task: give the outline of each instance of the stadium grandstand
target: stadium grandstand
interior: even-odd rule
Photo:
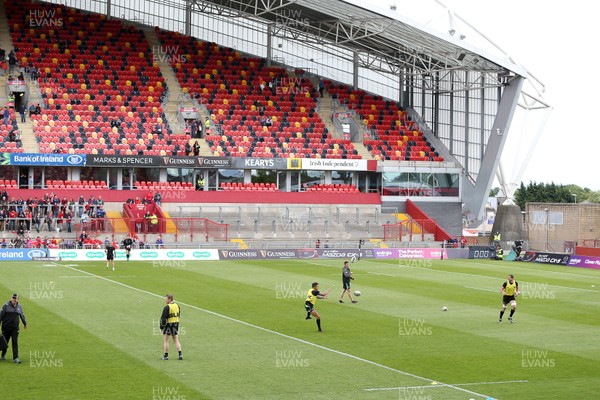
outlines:
[[[0,150],[4,164],[0,167],[1,231],[7,246],[95,247],[133,235],[140,246],[207,247],[240,248],[327,247],[435,247],[462,235],[465,211],[480,219],[496,173],[506,189],[499,163],[517,108],[548,108],[541,100],[523,91],[530,74],[511,60],[474,47],[453,34],[437,33],[389,9],[366,9],[359,1],[279,1],[236,0],[176,1],[64,0],[60,1],[0,2],[0,46],[8,60],[0,65]]]

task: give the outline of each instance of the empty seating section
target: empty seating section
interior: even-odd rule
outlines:
[[[101,181],[85,180],[79,181],[47,180],[46,183],[46,189],[75,189],[79,190],[84,189],[108,189],[107,183],[105,181]]]
[[[135,189],[152,190],[194,190],[194,185],[190,182],[166,182],[144,181],[135,181],[134,184]]]
[[[4,152],[15,153],[19,153],[23,152],[23,147],[21,141],[10,140],[10,133],[16,130],[18,131],[17,118],[15,115],[15,111],[13,108],[9,108],[10,120],[6,125],[3,117],[0,121],[0,153],[6,153]],[[4,112],[3,107],[0,112]]]
[[[264,60],[245,56],[234,50],[157,28],[157,34],[163,47],[179,53],[179,57],[170,57],[171,63],[182,89],[207,106],[214,124],[220,127],[219,131],[209,133],[205,138],[215,156],[253,157],[264,157],[349,158],[361,158],[349,140],[333,139],[316,111],[318,93],[309,80],[291,77],[284,68],[267,67]]]
[[[20,65],[33,66],[39,70],[39,86],[44,104],[41,115],[31,116],[40,152],[111,154],[182,155],[190,135],[169,135],[170,131],[165,123],[160,100],[166,88],[158,65],[153,62],[152,53],[142,31],[129,27],[125,27],[118,21],[99,14],[86,13],[55,4],[49,12],[47,3],[37,3],[6,2],[6,9],[10,31]],[[40,14],[45,10],[61,20],[63,25],[59,28],[50,25],[31,27],[30,20],[37,10]],[[152,134],[158,123],[165,134]]]
[[[443,159],[423,136],[422,132],[407,118],[407,114],[393,101],[385,100],[379,96],[372,95],[360,90],[354,90],[347,86],[326,81],[326,87],[333,98],[339,99],[340,103],[357,112],[365,125],[374,135],[369,139],[364,139],[364,144],[373,156],[377,159],[385,160],[414,161],[443,161]]]
[[[360,193],[357,187],[353,185],[349,184],[317,184],[307,187],[306,190],[308,192],[319,192],[340,193]]]
[[[235,191],[280,191],[274,183],[247,183],[225,182],[220,183],[220,190]]]
[[[0,189],[18,189],[18,185],[16,181],[17,180],[8,180],[10,179],[2,180],[0,178]]]

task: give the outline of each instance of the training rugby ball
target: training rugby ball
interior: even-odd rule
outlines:
[[[356,290],[354,293],[354,295],[358,297],[361,296],[362,293],[360,291]]]
[[[443,306],[442,309],[442,311],[446,311],[449,309],[445,306]]]

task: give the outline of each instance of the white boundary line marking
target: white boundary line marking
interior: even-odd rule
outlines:
[[[369,388],[363,390],[367,391],[388,391],[406,389],[429,389],[450,386],[447,384],[438,383],[425,386],[410,386],[402,387],[380,388]],[[510,381],[484,382],[460,383],[451,384],[453,386],[466,386],[489,385],[493,385],[513,383],[528,383],[528,380],[512,380]]]
[[[359,361],[403,375],[422,380],[432,382],[436,380],[399,370],[389,366],[382,364],[347,353],[343,352],[301,339],[240,320],[186,303],[178,301],[178,303],[205,313],[225,319],[229,321],[237,323],[269,333],[305,344],[323,350]],[[144,293],[157,298],[163,298],[164,296],[160,295],[119,282],[108,278],[75,268],[68,266],[63,267],[85,274],[93,276],[111,283],[119,285],[138,292]],[[439,385],[443,385],[450,388],[484,398],[488,398],[489,396],[468,390],[454,385],[438,382]],[[59,263],[55,265],[61,266]]]
[[[515,265],[511,264],[511,268],[521,269],[527,271],[531,272],[540,271],[533,268],[529,268],[519,265],[551,265],[553,264],[534,263],[529,262],[525,262],[520,264]],[[544,270],[543,273],[550,273],[563,275],[567,275],[583,277],[590,278],[595,276],[591,275],[580,274],[567,272],[558,271],[554,271]],[[488,264],[480,263],[478,262],[473,264],[485,266],[489,266]],[[564,265],[560,265],[560,267],[577,268],[581,267],[569,267]],[[446,261],[450,261],[457,262],[454,258]],[[559,265],[554,265],[558,267]]]
[[[373,272],[369,272],[371,271],[367,272],[368,274],[377,275],[392,277],[397,277],[397,275],[385,274],[386,273]]]
[[[465,286],[463,287],[468,288],[476,290],[487,291],[496,293],[500,293],[498,289],[498,291],[490,289],[485,288],[481,288],[469,286]]]
[[[430,270],[430,271],[447,273],[471,276],[482,278],[486,278],[501,281],[502,279],[497,278],[484,275],[472,274],[463,272],[449,271],[442,270],[438,269],[434,269],[420,268],[426,270]],[[588,289],[571,287],[559,285],[546,284],[549,286],[567,289],[572,290],[592,292],[596,293],[600,293],[600,291]],[[481,263],[478,265],[486,265]],[[533,283],[539,283],[537,282],[530,282]],[[528,282],[530,281],[525,281]]]

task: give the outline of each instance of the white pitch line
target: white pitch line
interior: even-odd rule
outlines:
[[[494,290],[485,288],[481,288],[468,286],[463,286],[466,288],[468,288],[476,290],[487,291],[497,293],[499,293],[499,291]]]
[[[397,275],[386,274],[384,273],[372,272],[368,272],[368,274],[379,275],[391,277],[397,277]]]
[[[343,352],[298,338],[240,320],[186,303],[178,301],[178,303],[199,311],[256,329],[305,344],[323,350],[375,366],[386,370],[417,379],[431,382],[435,380],[400,370],[366,359],[347,353]],[[108,282],[122,286],[132,290],[147,294],[154,297],[163,299],[165,295],[160,295],[119,282],[114,280],[72,267],[64,266],[66,268],[99,278]],[[489,396],[449,384],[444,384],[440,382],[439,384],[444,385],[453,389],[486,399]],[[55,265],[61,266],[59,263]]]
[[[543,272],[546,273],[550,273],[563,275],[567,275],[583,277],[590,278],[595,276],[591,275],[587,275],[567,272],[555,271],[544,270]],[[510,268],[521,269],[530,272],[534,272],[538,271],[533,268],[529,268],[511,264]],[[472,263],[474,264],[489,267],[489,265],[484,263]],[[539,265],[541,263],[532,263],[535,265]],[[520,264],[523,265],[527,265],[527,261],[525,264]],[[449,261],[456,261],[454,260],[446,260]],[[570,267],[573,268],[580,268],[578,267]],[[544,265],[549,265],[547,264],[541,264]]]
[[[459,383],[456,383],[451,385],[447,384],[438,383],[425,386],[408,386],[388,388],[369,388],[363,390],[367,391],[388,391],[406,389],[424,389],[444,387],[451,386],[468,386],[489,385],[493,385],[513,383],[528,383],[528,380],[513,380],[509,381],[485,382]]]
[[[63,275],[58,277],[59,278],[93,278],[97,276],[84,276],[67,275]],[[137,276],[126,275],[124,276],[119,275],[118,278],[137,278]]]
[[[420,269],[429,270],[435,272],[441,272],[445,273],[472,276],[481,278],[485,278],[497,280],[502,280],[497,278],[484,275],[473,274],[461,272],[452,271],[448,271],[437,269],[432,269],[422,268]],[[572,290],[585,291],[589,292],[600,293],[600,291],[596,290],[568,287],[569,286],[556,285],[548,284],[548,286],[556,287],[561,288]],[[536,282],[529,282],[532,283],[538,283]],[[484,263],[479,265],[485,265]],[[525,282],[520,282],[523,283]]]

